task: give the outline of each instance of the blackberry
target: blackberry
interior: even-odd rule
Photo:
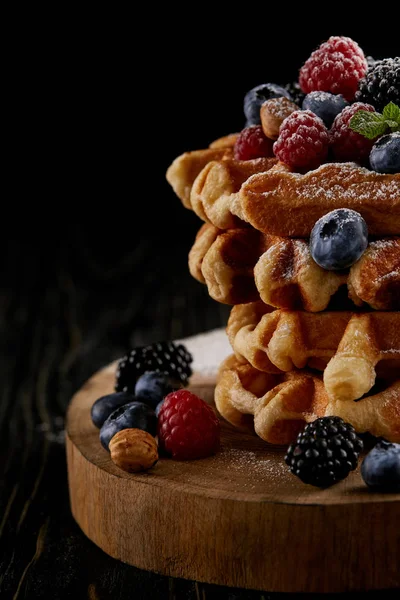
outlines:
[[[186,384],[192,373],[190,365],[193,359],[191,355],[183,344],[176,344],[173,342],[159,342],[154,344],[133,349],[126,355],[119,360],[116,373],[116,381],[115,390],[134,394],[136,382],[141,375],[148,371],[152,371],[164,373]]]
[[[369,68],[364,78],[361,79],[356,94],[356,101],[372,104],[376,110],[381,112],[386,105],[391,101],[400,106],[400,57],[388,58],[378,61]]]
[[[301,107],[304,99],[306,95],[307,94],[303,93],[298,82],[293,82],[286,84],[284,87],[290,96],[294,103]]]
[[[286,464],[290,467],[290,471],[304,482],[319,487],[327,487],[345,478],[357,466],[359,455],[363,448],[363,443],[354,430],[353,426],[338,417],[322,417],[307,425],[303,431],[298,436],[296,441],[289,446],[285,459]]]

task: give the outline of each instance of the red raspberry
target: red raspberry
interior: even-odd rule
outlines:
[[[332,36],[315,51],[311,55],[300,70],[299,83],[303,92],[307,93],[318,90],[342,95],[349,101],[353,100],[358,87],[358,83],[366,74],[368,66],[364,53],[357,43],[348,37]]]
[[[330,132],[331,144],[334,156],[337,161],[353,161],[361,164],[366,163],[373,145],[375,140],[370,140],[358,133],[354,131],[349,127],[349,123],[353,115],[361,109],[371,112],[375,112],[374,107],[368,104],[360,103],[355,103],[345,108],[337,115],[332,125]]]
[[[220,441],[220,426],[219,421],[212,408],[200,398],[187,390],[180,390],[167,395],[159,412],[158,423],[158,438],[160,448],[172,455],[175,459],[186,460],[201,458],[211,455],[218,450]]]
[[[329,146],[329,133],[322,120],[309,110],[303,111],[296,111],[284,120],[280,128],[279,138],[275,143],[273,148],[276,156],[283,162],[292,167],[299,170],[311,169],[320,166],[327,158]]]
[[[274,142],[266,137],[260,124],[243,129],[236,141],[234,148],[234,155],[237,160],[249,160],[264,157],[273,156],[272,147]]]

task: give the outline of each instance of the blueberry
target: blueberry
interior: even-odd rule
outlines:
[[[113,393],[99,398],[93,405],[91,411],[91,417],[93,422],[96,427],[101,428],[106,419],[118,408],[126,404],[133,402],[135,398],[132,394],[125,392],[121,392],[117,393]]]
[[[123,429],[134,428],[140,429],[146,431],[155,437],[157,426],[157,419],[155,413],[150,407],[143,403],[137,401],[122,406],[113,412],[106,420],[100,430],[100,441],[104,448],[108,451],[109,443],[114,435]]]
[[[328,128],[331,126],[336,116],[349,104],[342,95],[336,95],[322,91],[313,91],[304,98],[302,105],[303,110],[309,110],[321,118]]]
[[[167,374],[151,371],[143,374],[138,380],[135,387],[135,394],[136,400],[144,403],[155,409],[158,404],[164,399],[166,395],[183,387],[181,382],[168,376]]]
[[[368,486],[375,489],[380,489],[393,491],[400,490],[400,444],[390,443],[382,440],[373,448],[365,458],[361,467],[361,474],[363,479]]]
[[[400,172],[400,131],[382,136],[374,145],[370,153],[370,165],[373,170],[379,173],[395,174]]]
[[[312,257],[318,265],[327,270],[338,270],[347,268],[354,264],[359,259],[366,249],[368,245],[368,230],[366,222],[358,212],[347,209],[337,209],[325,215],[317,221],[311,233],[310,242],[310,250]]]
[[[281,97],[283,96],[291,100],[291,96],[286,89],[276,84],[271,83],[267,83],[255,87],[246,93],[244,100],[244,112],[246,119],[246,126],[257,125],[261,124],[260,113],[260,109],[263,103],[271,98]]]

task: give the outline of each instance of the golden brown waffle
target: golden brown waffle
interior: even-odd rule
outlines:
[[[368,305],[375,310],[392,310],[400,308],[400,238],[385,238],[371,243],[359,261],[347,272],[326,271],[316,264],[311,255],[306,240],[285,238],[264,234],[252,228],[221,231],[211,225],[203,225],[198,234],[189,256],[190,273],[198,280],[207,284],[210,296],[221,303],[238,304],[251,302],[261,298],[265,303],[278,308],[293,309],[302,309],[313,312],[318,312],[326,309],[332,297],[342,285],[347,285],[350,299],[358,306]]]
[[[279,163],[276,158],[262,158],[245,161],[236,160],[233,156],[233,147],[239,134],[231,134],[213,142],[208,149],[187,152],[176,158],[167,171],[166,178],[185,207],[193,210],[203,221],[212,223],[223,230],[234,227],[249,227],[240,219],[240,204],[237,195],[243,183],[250,177],[255,174],[267,171]]]
[[[376,377],[393,378],[400,373],[400,312],[371,312],[367,313],[339,312],[325,312],[314,314],[303,311],[293,311],[275,310],[261,302],[237,305],[232,309],[227,328],[228,337],[238,359],[249,362],[254,368],[269,373],[280,373],[309,367],[324,371],[324,384],[331,400],[356,400],[369,392],[374,385]]]
[[[226,156],[221,160],[217,159],[210,162],[205,166],[194,181],[190,196],[190,203],[193,210],[203,221],[211,223],[221,229],[227,229],[247,226],[240,218],[240,206],[238,194],[244,182],[255,174],[268,171],[277,164],[277,158],[261,158],[245,161],[241,161]]]
[[[247,364],[242,364],[232,355],[221,366],[215,393],[216,406],[222,416],[236,427],[254,427],[256,433],[265,441],[275,444],[288,444],[294,440],[298,432],[302,430],[305,424],[323,416],[339,416],[354,426],[358,433],[369,432],[376,436],[381,436],[393,442],[400,442],[400,380],[388,384],[385,390],[356,402],[330,401],[320,376],[307,370],[274,375],[260,372]]]
[[[210,296],[221,303],[234,304],[251,302],[259,299],[259,294],[256,288],[254,277],[254,268],[259,256],[265,251],[265,236],[251,228],[222,231],[209,224],[204,224],[198,233],[194,244],[189,254],[189,269],[192,275],[199,281],[207,284]]]
[[[213,142],[208,149],[194,151],[185,153],[176,158],[167,171],[166,178],[185,207],[191,209],[190,198],[190,194],[192,187],[194,181],[203,168],[211,161],[222,160],[233,155],[233,147],[238,134],[231,134]]]
[[[360,212],[367,223],[370,235],[400,235],[400,174],[389,175],[373,172],[351,163],[328,163],[303,175],[282,170],[275,170],[253,176],[243,185],[240,193],[241,215],[243,219],[262,232],[275,235],[294,237],[308,237],[316,221],[332,210],[339,208],[347,208]]]

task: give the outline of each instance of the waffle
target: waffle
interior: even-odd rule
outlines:
[[[324,311],[340,287],[347,284],[349,297],[354,304],[361,307],[365,304],[376,310],[391,310],[400,308],[400,238],[385,238],[371,243],[359,261],[347,272],[337,272],[324,270],[312,259],[308,245],[305,240],[285,238],[264,234],[252,228],[222,231],[206,223],[199,231],[189,256],[189,268],[192,275],[199,281],[207,284],[210,296],[219,302],[229,304],[242,304],[262,299],[265,303],[278,308],[293,309],[302,309],[312,312]]]
[[[346,311],[326,312],[314,314],[303,311],[293,311],[275,310],[261,302],[237,305],[232,309],[227,328],[228,337],[238,359],[244,362],[248,361],[254,368],[269,373],[275,374],[308,367],[324,371],[324,385],[331,400],[356,400],[369,392],[374,385],[376,377],[393,378],[400,373],[400,312],[383,312],[355,313]]]
[[[190,198],[190,193],[195,179],[205,166],[211,161],[222,160],[233,155],[233,147],[237,137],[236,133],[219,139],[213,142],[208,149],[186,152],[175,159],[167,171],[166,178],[183,204],[186,208],[191,209]]]
[[[317,169],[302,175],[281,169],[258,174],[252,177],[242,186],[240,194],[241,217],[256,229],[269,234],[292,237],[308,237],[316,221],[332,210],[339,208],[347,208],[360,212],[367,223],[370,235],[400,235],[400,174],[389,175],[373,172],[351,163],[327,163]]]
[[[237,134],[231,134],[213,142],[208,149],[187,152],[176,158],[167,171],[166,178],[185,207],[194,211],[203,221],[211,223],[222,229],[227,229],[235,227],[249,227],[240,217],[240,205],[238,195],[242,185],[247,179],[253,175],[267,171],[278,164],[277,158],[261,158],[244,161],[233,159],[233,147],[237,138]]]
[[[251,176],[268,171],[277,164],[277,158],[261,158],[245,161],[241,161],[226,156],[221,160],[213,160],[206,165],[194,181],[190,196],[190,203],[193,210],[203,221],[211,223],[221,229],[227,229],[247,226],[241,218],[240,205],[238,195],[242,186]]]
[[[303,428],[305,424],[323,416],[339,416],[354,426],[358,433],[369,432],[376,436],[381,436],[393,442],[400,442],[400,380],[388,384],[384,390],[356,402],[331,401],[325,389],[320,376],[307,370],[274,375],[260,372],[249,365],[239,363],[235,357],[231,356],[221,366],[215,396],[216,406],[222,416],[236,427],[245,428],[254,427],[255,432],[265,441],[275,444],[289,444]]]

